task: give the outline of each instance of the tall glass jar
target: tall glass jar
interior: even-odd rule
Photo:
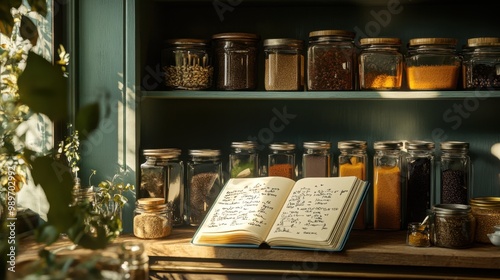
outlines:
[[[471,207],[469,205],[459,204],[438,204],[433,206],[432,211],[433,218],[431,224],[431,236],[433,245],[440,247],[451,248],[466,248],[471,246],[474,242],[475,226],[476,221],[471,211]]]
[[[476,197],[471,199],[469,203],[470,204],[473,216],[476,218],[476,222],[475,241],[481,243],[485,243],[489,244],[490,242],[489,238],[487,234],[495,232],[495,226],[500,225],[500,197]]]
[[[445,204],[468,204],[472,189],[471,184],[471,165],[470,158],[468,154],[469,148],[469,143],[458,141],[448,141],[440,143],[441,154],[440,163],[440,177],[441,181],[440,188],[440,203]]]
[[[295,91],[302,90],[304,85],[304,56],[303,54],[304,42],[301,40],[285,38],[279,39],[266,39],[263,44],[265,57],[265,63],[264,84],[266,91]]]
[[[188,153],[190,157],[187,163],[187,199],[188,203],[187,207],[188,219],[190,225],[197,226],[201,223],[223,186],[222,170],[222,166],[220,158],[221,153],[220,150],[206,149],[197,149],[195,150],[189,150]]]
[[[463,85],[464,89],[500,89],[500,37],[481,37],[477,38],[469,38],[463,52]]]
[[[136,201],[136,207],[134,211],[133,228],[134,237],[135,236],[142,239],[156,239],[163,238],[171,234],[172,226],[172,213],[167,204],[163,198],[141,198]]]
[[[350,31],[342,30],[321,30],[309,32],[309,40],[307,70],[307,89],[313,91],[344,90],[355,90],[356,48],[354,42],[355,33]]]
[[[338,177],[355,176],[360,179],[366,181],[367,179],[367,172],[368,158],[366,150],[367,148],[367,142],[363,140],[351,140],[347,141],[338,141],[338,148],[340,152],[338,158]],[[366,199],[361,205],[357,216],[353,226],[354,229],[365,229],[367,225],[366,216],[367,218],[367,212]]]
[[[374,147],[375,153],[373,159],[373,181],[374,207],[373,211],[374,219],[374,230],[400,230],[402,227],[402,211],[401,207],[402,197],[402,169],[401,162],[403,142],[399,141],[379,141],[374,143]]]
[[[361,90],[396,90],[400,89],[402,84],[403,60],[403,56],[400,50],[401,44],[401,40],[398,38],[363,38],[359,40],[361,49],[358,60],[359,66],[359,86]]]
[[[327,141],[309,141],[303,143],[304,152],[302,159],[302,177],[331,177],[331,163],[332,159],[331,150],[331,143]]]
[[[296,178],[295,173],[295,161],[296,157],[295,152],[295,144],[284,142],[277,142],[269,145],[270,152],[268,156],[268,176],[277,176],[286,177],[294,180]]]
[[[434,154],[435,145],[433,142],[416,140],[414,141],[408,141],[404,144],[407,151],[405,162],[406,166],[406,183],[405,206],[406,211],[405,218],[408,222],[420,222],[424,220],[430,210],[435,198],[434,195],[435,167]]]
[[[220,33],[212,36],[215,51],[216,71],[217,82],[215,87],[219,90],[252,90],[256,88],[257,78],[257,59],[258,51],[257,44],[260,39],[259,35],[248,33]]]
[[[213,79],[213,68],[211,58],[211,54],[209,50],[208,41],[199,39],[172,39],[165,42],[166,46],[162,53],[163,69],[165,73],[165,84],[169,89],[190,90],[202,90],[211,88]]]
[[[456,50],[457,40],[453,38],[414,38],[409,41],[408,46],[408,51],[405,60],[406,71],[408,87],[411,90],[455,90],[457,87],[461,64],[461,58]]]
[[[229,156],[229,173],[231,178],[242,178],[259,177],[259,155],[257,149],[257,143],[253,141],[244,141],[240,142],[231,142],[231,152]]]

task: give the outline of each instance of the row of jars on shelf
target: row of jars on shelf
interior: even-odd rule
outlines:
[[[403,54],[401,50],[402,41],[398,38],[362,38],[359,42],[359,50],[355,41],[355,33],[347,30],[321,30],[310,32],[307,50],[303,40],[288,38],[267,39],[262,42],[265,59],[264,72],[264,86],[266,91],[348,91],[357,89],[364,90],[400,90],[403,86],[403,72],[409,90],[456,90],[461,79],[463,89],[499,89],[500,45],[500,38],[492,37],[470,38],[459,53],[457,46],[458,41],[453,38],[418,38],[410,39],[407,45],[407,53]],[[162,67],[164,71],[165,85],[171,89],[198,90],[214,89],[221,90],[254,90],[257,86],[257,61],[260,36],[252,33],[222,33],[213,35],[211,41],[198,39],[177,39],[167,40],[162,55]]]

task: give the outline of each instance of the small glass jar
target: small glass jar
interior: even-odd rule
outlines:
[[[373,212],[374,218],[374,230],[400,230],[402,223],[402,211],[401,207],[402,197],[402,182],[401,149],[404,143],[400,141],[379,141],[374,143],[374,147],[375,153],[373,159],[373,182],[374,208]]]
[[[500,37],[480,37],[478,38],[472,38],[468,39],[467,44],[463,50],[463,85],[464,89],[500,89]]]
[[[199,39],[172,39],[165,42],[165,48],[162,55],[163,65],[163,69],[165,73],[165,84],[169,89],[190,90],[202,90],[211,88],[213,79],[213,68],[211,59],[211,55],[209,51],[208,41]]]
[[[431,224],[431,236],[433,245],[440,247],[453,248],[465,248],[469,247],[474,243],[475,219],[472,213],[470,205],[458,204],[438,204],[432,207],[432,212],[433,218]]]
[[[257,151],[257,143],[253,141],[244,141],[240,142],[231,142],[231,152],[229,156],[229,173],[231,178],[244,178],[259,177],[259,155]]]
[[[216,69],[217,79],[216,86],[218,90],[252,90],[256,88],[257,72],[257,59],[258,51],[257,44],[260,39],[259,35],[248,33],[220,33],[212,36],[215,52]]]
[[[435,189],[434,185],[435,175],[435,169],[434,152],[435,146],[434,142],[414,140],[405,142],[405,147],[407,151],[405,157],[406,173],[406,185],[405,204],[406,212],[405,219],[410,222],[422,221],[427,215],[435,199],[434,194]]]
[[[149,279],[149,258],[145,251],[144,245],[140,242],[132,241],[126,241],[121,244],[119,251],[119,256],[121,264],[120,267],[121,279],[126,280],[145,280]]]
[[[359,86],[361,90],[397,90],[401,88],[402,83],[403,61],[403,56],[400,50],[401,44],[401,40],[398,38],[363,38],[359,40],[361,49],[358,60],[359,66]]]
[[[455,90],[457,87],[461,64],[461,59],[456,50],[457,40],[453,38],[414,38],[409,41],[408,46],[408,51],[405,60],[406,73],[408,86],[409,90]]]
[[[295,144],[284,142],[277,142],[269,145],[270,153],[268,156],[268,176],[279,176],[289,178],[295,180],[296,176],[295,175]]]
[[[284,38],[282,39],[266,39],[263,44],[265,57],[265,65],[264,82],[265,90],[270,91],[295,91],[302,90],[304,85],[304,61],[303,48],[304,42],[301,40]]]
[[[307,70],[307,86],[309,91],[348,90],[355,90],[356,48],[354,42],[355,33],[347,30],[320,30],[309,33],[309,40]]]
[[[305,142],[303,144],[304,151],[302,159],[302,177],[331,177],[331,163],[332,159],[331,150],[331,143],[327,141],[311,141]]]
[[[142,239],[157,239],[166,237],[170,235],[172,228],[172,211],[168,207],[163,198],[141,198],[136,201],[136,207],[134,211],[133,228],[134,237],[135,236]]]
[[[412,222],[408,224],[406,243],[407,245],[415,247],[430,247],[431,245],[430,239],[429,226],[426,224],[422,224],[419,222]]]
[[[440,204],[468,204],[472,189],[471,184],[471,165],[470,158],[468,154],[469,148],[469,143],[457,141],[447,141],[440,144],[441,153],[440,162]]]
[[[202,221],[223,187],[222,168],[222,164],[220,158],[221,153],[220,150],[206,149],[189,150],[190,157],[187,163],[187,197],[188,203],[187,208],[189,225],[198,226]]]
[[[500,225],[500,197],[477,197],[470,200],[470,204],[472,211],[472,213],[476,220],[475,241],[481,243],[485,243],[489,244],[490,241],[487,234],[495,232],[495,226]]]

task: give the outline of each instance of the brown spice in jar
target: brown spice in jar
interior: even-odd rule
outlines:
[[[459,72],[459,66],[455,65],[445,65],[429,66],[413,66],[407,67],[407,75],[408,85],[409,89],[414,90],[432,90],[447,89],[451,90],[456,89],[457,85],[458,78]]]
[[[293,166],[290,164],[276,164],[269,166],[268,175],[271,176],[277,176],[286,177],[292,179],[293,179]]]
[[[265,61],[265,90],[271,91],[300,90],[302,86],[303,74],[301,70],[301,60],[303,60],[303,56],[296,54],[274,54],[270,53]]]
[[[489,244],[490,240],[487,235],[487,234],[495,232],[494,226],[500,225],[500,209],[489,209],[481,208],[475,209],[475,207],[472,207],[472,212],[476,220],[475,242],[485,243]]]
[[[162,238],[167,236],[171,234],[172,227],[168,225],[168,219],[162,216],[155,214],[142,213],[134,217],[133,223],[133,227],[134,235],[139,238],[148,239],[153,239]]]

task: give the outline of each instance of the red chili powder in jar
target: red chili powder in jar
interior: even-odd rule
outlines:
[[[290,164],[276,164],[269,166],[268,175],[269,176],[275,176],[286,177],[292,179],[293,179],[293,166]]]

